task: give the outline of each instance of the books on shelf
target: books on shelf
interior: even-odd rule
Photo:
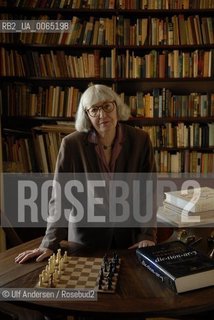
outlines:
[[[189,1],[189,0],[180,1],[174,0],[164,0],[160,1],[156,0],[155,1],[145,0],[140,1],[118,0],[119,1],[111,0],[82,0],[78,1],[62,0],[41,0],[16,0],[11,2],[10,6],[17,7],[43,8],[48,8],[55,9],[53,8],[77,9],[81,8],[100,9],[127,9],[158,10],[162,9],[166,10],[173,9],[200,9],[213,8],[214,6],[213,1],[211,0]],[[7,6],[7,0],[2,0],[2,6]]]
[[[182,209],[192,212],[201,212],[205,211],[214,210],[214,190],[213,188],[205,187],[202,187],[198,188],[190,188],[192,189],[173,191],[169,192],[165,192],[165,203],[168,203]]]
[[[174,241],[153,246],[136,249],[136,254],[141,264],[147,268],[150,271],[160,280],[170,288],[177,293],[181,293],[214,285],[214,261],[201,252],[190,246],[186,245],[180,241]]]
[[[79,89],[73,86],[53,85],[44,88],[40,83],[37,89],[21,82],[9,83],[7,87],[0,89],[2,103],[9,106],[1,111],[9,116],[13,116],[17,115],[22,116],[26,115],[29,116],[74,116],[81,94]],[[155,88],[149,91],[139,91],[134,95],[129,96],[122,91],[121,97],[130,108],[133,116],[150,117],[154,116],[155,119],[166,117],[201,117],[210,117],[214,116],[214,108],[211,108],[214,100],[214,92],[205,94],[193,92],[187,95],[178,95],[166,88]],[[213,123],[206,123],[206,125],[200,126],[196,123],[187,124],[183,122],[175,123],[172,127],[169,123],[170,121],[168,118],[164,126],[153,126],[161,132],[157,132],[156,142],[155,147],[159,145],[169,147],[168,140],[170,137],[174,142],[173,147],[187,147],[190,145],[196,147],[205,147],[214,146],[214,127]],[[97,49],[95,60],[92,53],[89,58],[90,62],[87,69],[91,75],[91,69],[96,68],[96,77],[99,77],[100,68],[99,67],[99,53]],[[112,74],[115,78],[115,64],[111,62]],[[116,55],[115,50],[112,55]]]
[[[129,78],[172,78],[176,79],[181,78],[212,78],[214,74],[213,62],[214,58],[214,50],[199,50],[197,49],[192,52],[186,52],[177,50],[157,52],[157,50],[152,50],[148,53],[143,55],[136,55],[135,51],[131,51],[127,49],[125,54],[118,54],[116,59],[114,54],[116,47],[109,52],[109,56],[101,56],[99,59],[100,76],[106,73],[106,67],[108,70],[108,63],[115,64],[117,60],[117,76]],[[90,53],[85,53],[84,59],[82,54],[75,55],[67,54],[61,50],[54,51],[50,49],[50,52],[38,54],[38,51],[33,50],[22,53],[18,50],[12,50],[2,47],[0,50],[0,57],[5,67],[0,70],[0,76],[40,77],[69,77],[73,78],[96,77],[95,69],[86,74],[83,61],[87,64],[87,70],[89,70],[90,58],[95,65],[97,57],[96,50]],[[113,78],[112,71],[110,67],[109,72],[106,77]],[[165,70],[156,66],[160,65],[165,65]]]

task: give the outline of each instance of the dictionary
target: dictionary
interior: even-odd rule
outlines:
[[[141,264],[154,274],[159,279],[170,288],[177,293],[181,293],[214,285],[214,261],[203,253],[193,247],[187,245],[180,241],[172,241],[154,246],[139,248],[136,250],[136,254]]]

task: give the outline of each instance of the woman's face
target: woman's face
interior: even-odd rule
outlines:
[[[118,119],[117,114],[116,103],[113,101],[106,100],[98,103],[86,109],[86,111],[93,126],[98,133],[102,136],[109,132],[109,131],[114,130],[117,124]]]

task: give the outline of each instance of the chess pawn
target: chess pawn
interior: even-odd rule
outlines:
[[[55,272],[53,274],[53,282],[55,286],[58,281],[58,273],[55,269]]]
[[[49,277],[47,272],[45,271],[47,270],[43,270],[42,273],[42,282],[45,283],[43,282],[48,282]]]
[[[59,270],[55,271],[57,272],[57,277],[59,281],[61,276],[61,271]]]
[[[51,257],[54,265],[55,267],[56,261],[56,256],[54,252],[52,256]]]
[[[43,277],[41,273],[39,276],[39,287],[42,287],[43,285]]]
[[[61,257],[61,249],[59,249],[57,250],[56,259],[56,265],[59,265]]]
[[[68,261],[67,251],[65,251],[64,254],[63,259],[64,263],[67,263]]]
[[[61,268],[61,270],[64,270],[65,266],[64,265],[64,259],[62,257],[59,262],[59,264]]]
[[[49,278],[49,286],[50,288],[54,288],[55,286],[53,278],[53,274],[51,274]]]
[[[64,273],[63,272],[64,267],[62,262],[60,259],[59,266],[58,270],[60,275]]]
[[[54,273],[55,267],[55,261],[53,261],[53,257],[51,257],[48,262],[49,262],[49,272],[50,274]]]

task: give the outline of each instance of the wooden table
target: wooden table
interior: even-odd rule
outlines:
[[[98,301],[36,301],[25,303],[31,308],[38,308],[38,304],[42,310],[58,312],[63,312],[69,315],[107,315],[110,319],[113,314],[118,317],[121,315],[130,319],[135,316],[145,317],[156,316],[162,316],[177,317],[205,311],[214,310],[214,287],[207,288],[181,294],[177,295],[163,284],[152,274],[139,264],[136,258],[135,251],[124,250],[119,252],[122,261],[121,268],[116,294],[102,294],[98,293]],[[38,274],[47,262],[35,263],[33,261],[22,265],[14,263],[14,259],[17,254],[25,250],[37,247],[41,239],[36,239],[18,246],[0,254],[0,283],[1,287],[21,288],[34,287],[38,280]],[[93,253],[88,250],[79,249],[76,254],[80,256],[87,255],[98,256],[102,256],[105,252],[98,251]],[[207,244],[207,237],[199,244],[205,248]]]

